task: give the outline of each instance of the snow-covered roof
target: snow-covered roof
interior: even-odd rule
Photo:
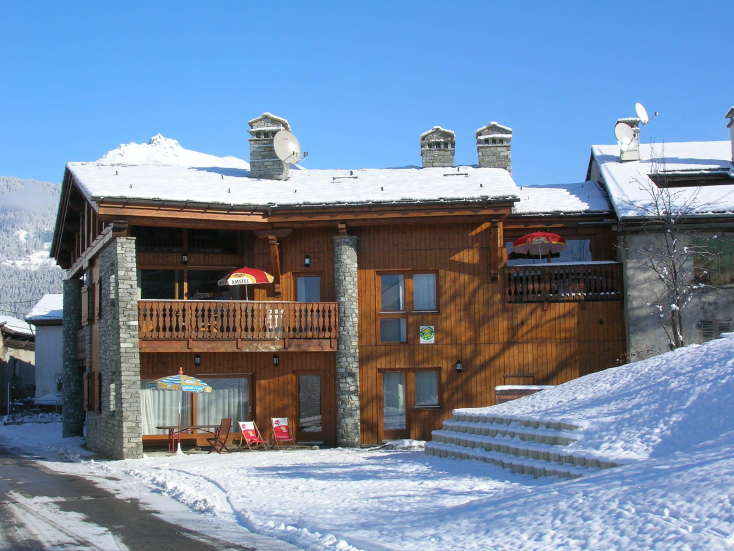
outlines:
[[[433,133],[446,133],[452,135],[450,136],[455,136],[455,132],[452,130],[446,129],[440,126],[434,126],[429,130],[424,132],[420,135],[420,139],[422,139]]]
[[[495,121],[491,121],[490,123],[479,128],[474,132],[477,137],[485,131],[492,128],[496,128],[501,129],[507,131],[510,135],[512,132],[512,128],[508,126],[499,123]]]
[[[593,182],[537,186],[523,186],[518,193],[520,201],[514,204],[512,211],[516,214],[592,213],[608,213],[612,210],[603,191],[597,183]]]
[[[38,322],[45,322],[59,321],[63,320],[63,294],[45,294],[35,305],[26,316],[26,321],[31,323]]]
[[[592,156],[596,161],[616,213],[620,218],[633,217],[644,217],[649,210],[650,199],[649,188],[655,185],[647,175],[657,173],[672,175],[701,176],[720,174],[724,177],[732,175],[731,141],[709,141],[705,142],[680,142],[640,144],[640,160],[620,162],[618,145],[592,145]],[[672,188],[671,193],[680,204],[690,204],[692,196],[695,208],[691,215],[734,214],[734,177],[731,184],[678,187]]]
[[[28,323],[14,317],[6,315],[0,315],[0,328],[5,328],[14,333],[28,335],[30,336],[34,334],[33,329]]]

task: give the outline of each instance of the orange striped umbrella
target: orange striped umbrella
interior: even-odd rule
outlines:
[[[254,268],[242,267],[231,272],[217,282],[219,286],[251,285],[272,283],[274,281],[274,277],[270,274],[262,270]]]
[[[542,257],[548,256],[559,253],[566,248],[566,240],[558,234],[549,232],[532,232],[521,237],[514,241],[512,246],[513,252],[524,255]]]

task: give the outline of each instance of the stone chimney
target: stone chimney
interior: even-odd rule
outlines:
[[[624,123],[632,128],[633,134],[631,141],[624,143],[617,141],[620,148],[620,161],[636,161],[640,159],[640,119],[635,117],[617,119],[615,126],[620,123]]]
[[[512,129],[497,122],[493,121],[485,126],[478,129],[475,134],[479,166],[490,168],[501,168],[511,172],[511,151]]]
[[[730,171],[734,176],[734,106],[727,111],[725,117],[729,118],[729,122],[727,126],[730,130],[730,141],[732,152],[732,168]]]
[[[432,167],[451,167],[454,165],[455,143],[455,135],[454,131],[445,129],[439,126],[434,126],[431,130],[424,132],[420,137],[422,164],[423,168]]]
[[[250,177],[257,178],[279,180],[284,180],[288,178],[288,165],[280,160],[275,153],[273,145],[273,138],[277,132],[283,129],[290,131],[290,126],[287,120],[267,112],[248,122],[250,128],[249,132],[251,136],[248,141],[250,142]]]

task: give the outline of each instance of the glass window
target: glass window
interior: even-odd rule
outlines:
[[[297,283],[296,296],[298,302],[321,302],[321,297],[320,293],[321,287],[321,276],[297,276]]]
[[[191,393],[158,389],[153,380],[141,380],[142,431],[144,435],[167,434],[168,429],[157,429],[156,426],[188,426],[191,421]],[[179,421],[179,408],[181,408],[181,416]]]
[[[401,274],[385,274],[381,276],[381,311],[404,311],[405,307],[404,302],[404,276]]]
[[[204,381],[213,388],[213,393],[197,393],[197,399],[196,416],[195,423],[202,425],[218,425],[222,418],[231,418],[233,427],[237,427],[238,421],[244,421],[249,419],[250,403],[249,378],[208,378]]]
[[[438,371],[430,370],[418,370],[415,375],[415,404],[417,407],[422,406],[435,406],[439,405],[438,392]]]
[[[322,432],[321,397],[321,375],[298,375],[299,399],[299,418],[298,420],[300,432]]]
[[[587,239],[570,239],[566,241],[566,248],[562,251],[553,256],[555,262],[587,262],[592,260],[591,247],[591,241]],[[519,265],[537,263],[548,263],[547,256],[540,257],[520,255],[512,251],[512,242],[510,241],[505,243],[508,256],[508,265]]]
[[[140,270],[140,293],[142,299],[175,299],[180,298],[178,294],[178,284],[180,280],[180,272],[173,270]]]
[[[698,237],[692,240],[692,246],[694,250],[694,277],[697,282],[713,285],[725,285],[734,283],[734,238],[727,234],[717,236],[711,239]]]
[[[188,298],[196,300],[205,300],[228,299],[235,297],[236,287],[233,286],[223,287],[218,286],[218,280],[224,277],[228,272],[224,271],[200,270],[188,270],[187,274],[188,282]]]
[[[132,234],[136,239],[136,249],[140,252],[177,252],[183,250],[183,230],[178,228],[150,227],[144,227],[136,226],[132,228]]]
[[[406,322],[405,318],[382,318],[380,321],[380,338],[382,343],[393,342],[406,342]]]
[[[426,274],[413,274],[413,310],[437,310],[436,291],[436,274],[432,273]]]
[[[190,229],[188,236],[188,252],[201,253],[218,254],[216,253],[235,254],[238,252],[238,232],[229,230],[212,230]]]
[[[405,377],[403,372],[384,372],[383,377],[383,421],[385,430],[404,430],[406,426],[405,387]]]

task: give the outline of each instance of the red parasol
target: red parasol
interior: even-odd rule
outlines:
[[[274,277],[270,274],[262,270],[254,268],[242,267],[231,272],[218,281],[218,285],[223,287],[228,286],[244,285],[247,286],[251,285],[272,283],[274,281]]]
[[[549,263],[551,255],[557,254],[566,248],[566,243],[565,239],[556,233],[546,232],[532,232],[521,237],[514,241],[512,247],[514,253],[525,255],[529,257],[548,257]]]

